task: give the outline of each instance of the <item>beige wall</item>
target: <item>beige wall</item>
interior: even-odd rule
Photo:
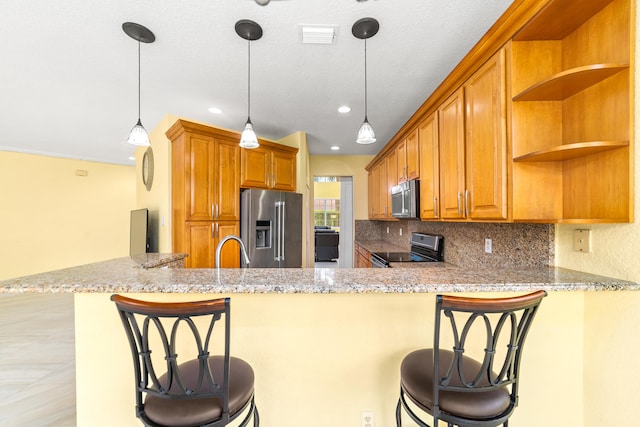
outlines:
[[[314,199],[339,199],[341,186],[340,182],[314,182]]]
[[[129,211],[136,208],[135,167],[36,155],[0,151],[0,280],[125,256],[129,255]],[[75,175],[78,170],[87,172],[86,176]]]
[[[310,158],[310,172],[312,177],[319,176],[353,176],[353,212],[354,220],[368,219],[368,174],[364,167],[372,160],[374,156],[326,156],[312,155]]]

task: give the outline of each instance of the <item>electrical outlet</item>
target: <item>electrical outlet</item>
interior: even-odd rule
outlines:
[[[401,237],[403,233],[402,232],[402,228],[400,228],[399,230],[399,234]]]
[[[390,231],[389,227],[386,227],[386,232],[388,235]]]
[[[361,427],[375,427],[374,416],[374,415],[373,411],[365,411],[361,413]]]
[[[492,239],[485,238],[485,253],[492,253]]]

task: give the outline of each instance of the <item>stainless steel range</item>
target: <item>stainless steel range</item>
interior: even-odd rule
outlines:
[[[410,252],[376,252],[372,253],[370,258],[372,267],[379,268],[390,268],[390,263],[405,262],[439,262],[443,261],[443,257],[444,237],[439,235],[435,235],[419,233],[412,233]]]

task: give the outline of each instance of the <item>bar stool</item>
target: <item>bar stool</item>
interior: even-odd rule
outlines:
[[[115,302],[130,345],[135,375],[136,415],[145,426],[164,427],[200,426],[204,427],[225,426],[245,413],[239,426],[246,426],[252,416],[254,427],[259,426],[259,415],[254,400],[254,372],[248,363],[229,354],[230,331],[230,298],[224,298],[204,301],[165,303],[141,301],[118,295],[112,295],[111,300]],[[220,338],[214,337],[214,327],[219,320],[222,324],[224,332]],[[209,347],[221,346],[219,355],[210,355]],[[185,337],[191,348],[185,347]]]
[[[418,414],[423,412],[432,416],[433,426],[437,427],[439,420],[445,421],[448,426],[467,426],[492,427],[500,425],[508,426],[508,420],[518,403],[518,383],[523,344],[542,299],[547,295],[545,291],[539,291],[517,297],[487,299],[437,295],[433,348],[416,350],[405,357],[401,364],[401,387],[396,412],[396,425],[401,427],[401,408],[421,427],[430,427]],[[453,343],[453,351],[440,348],[443,333],[448,333]],[[479,341],[482,358],[475,359],[465,353],[473,352],[474,343]],[[407,398],[415,405],[409,406]],[[478,341],[474,335],[482,335]],[[449,329],[443,323],[449,323]]]

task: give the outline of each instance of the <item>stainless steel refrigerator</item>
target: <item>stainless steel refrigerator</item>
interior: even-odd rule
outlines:
[[[250,261],[248,268],[297,268],[302,266],[302,194],[267,190],[248,189],[241,193],[241,237],[246,247]],[[247,267],[242,259],[242,266]]]

